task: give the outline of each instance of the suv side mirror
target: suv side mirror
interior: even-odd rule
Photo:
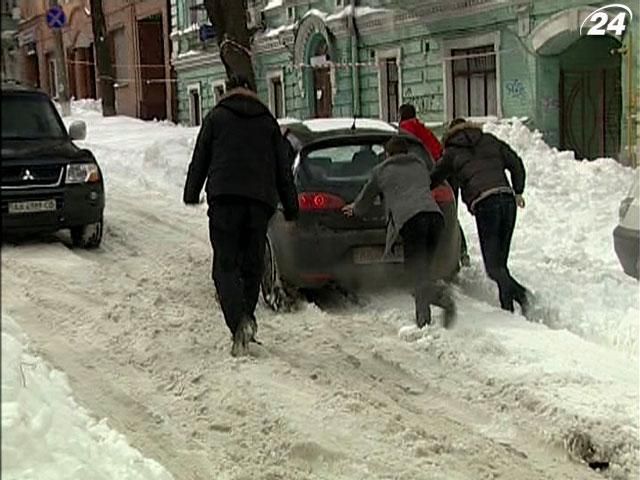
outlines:
[[[69,135],[72,140],[84,140],[86,137],[86,133],[87,129],[85,121],[74,121],[69,128]]]

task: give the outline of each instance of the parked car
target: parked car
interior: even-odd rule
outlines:
[[[15,83],[2,84],[2,138],[1,161],[2,180],[1,187],[2,233],[23,234],[47,233],[65,229],[70,229],[73,245],[86,248],[99,247],[102,238],[105,197],[102,172],[90,150],[78,148],[72,141],[85,139],[87,126],[82,122],[71,123],[68,133],[57,110],[47,94]]]
[[[382,261],[387,230],[383,202],[379,200],[364,218],[346,218],[341,211],[342,206],[353,201],[368,179],[373,168],[384,159],[384,145],[393,135],[400,135],[409,143],[411,152],[423,159],[431,169],[433,161],[418,139],[384,122],[375,120],[331,119],[317,119],[281,125],[283,133],[291,146],[294,176],[299,195],[300,215],[296,222],[286,222],[281,211],[277,212],[269,226],[265,260],[265,272],[262,282],[262,295],[268,306],[275,310],[291,306],[300,290],[313,291],[332,284],[348,289],[357,288],[369,282],[381,283],[402,282],[403,262],[402,244],[398,245],[390,259]],[[446,226],[437,252],[435,269],[439,278],[451,278],[459,269],[460,236],[454,200],[441,205],[446,219]]]
[[[640,186],[637,174],[632,186],[626,197],[622,200],[619,210],[619,224],[614,230],[613,234],[614,242],[614,248],[625,273],[637,279],[640,279],[640,202],[639,198]]]

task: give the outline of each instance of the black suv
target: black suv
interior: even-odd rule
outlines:
[[[92,153],[88,150],[79,148],[71,141],[85,139],[87,126],[82,122],[73,122],[68,132],[54,105],[45,93],[18,85],[2,83],[2,121],[1,125],[2,139],[1,161],[2,181],[1,187],[2,233],[24,234],[53,232],[63,229],[70,229],[73,245],[86,248],[99,247],[102,237],[105,199],[102,173]]]

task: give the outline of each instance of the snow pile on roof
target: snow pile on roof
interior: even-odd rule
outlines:
[[[334,130],[347,129],[351,128],[354,123],[354,118],[331,118],[329,119],[318,119],[308,120],[304,122],[304,125],[314,132],[324,132]],[[397,131],[394,127],[383,121],[374,119],[362,119],[358,118],[355,123],[357,128],[364,129],[371,129],[380,130],[388,132],[393,132]]]
[[[283,5],[283,0],[270,0],[266,6],[265,5],[264,11],[265,11],[280,7]]]
[[[315,16],[319,17],[324,20],[326,20],[329,15],[329,14],[318,9],[313,8],[313,9],[308,10],[302,18],[302,20],[303,20],[310,16]]]
[[[129,446],[124,436],[109,428],[105,420],[97,422],[71,398],[71,390],[63,373],[49,368],[41,358],[32,355],[25,349],[26,339],[16,323],[3,313],[2,322],[2,478],[13,479],[45,479],[84,480],[90,479],[131,480],[169,480],[173,478],[163,467],[153,460],[143,457],[141,453]]]
[[[379,14],[388,13],[392,12],[392,10],[381,8],[376,8],[365,6],[363,7],[355,7],[355,17],[358,18],[377,13]],[[350,5],[337,12],[326,17],[326,20],[329,21],[341,19],[351,15],[353,11],[353,7]]]
[[[268,38],[277,36],[284,32],[291,31],[295,28],[296,24],[286,24],[288,25],[283,25],[279,27],[266,30],[266,32],[262,35],[267,38]]]

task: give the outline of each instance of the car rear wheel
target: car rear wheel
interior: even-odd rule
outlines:
[[[98,222],[71,228],[71,237],[73,246],[76,247],[88,249],[93,249],[100,246],[103,234],[103,221],[101,218]]]
[[[277,265],[273,252],[270,241],[267,240],[264,262],[264,271],[261,283],[261,289],[262,297],[266,305],[272,310],[276,312],[287,312],[291,311],[297,306],[300,295],[295,289],[285,284],[279,276]]]

